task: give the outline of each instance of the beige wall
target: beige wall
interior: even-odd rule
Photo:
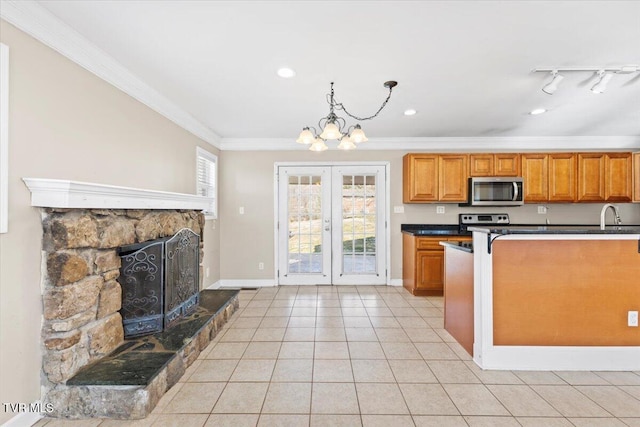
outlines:
[[[274,163],[279,162],[291,162],[390,161],[390,213],[394,207],[402,205],[402,158],[406,151],[365,151],[341,152],[334,150],[321,153],[305,151],[224,151],[221,155],[220,185],[221,197],[220,225],[221,233],[221,279],[243,279],[274,280]],[[391,259],[390,274],[391,279],[402,279],[402,258],[400,224],[407,223],[457,224],[459,212],[508,212],[513,223],[543,224],[548,217],[552,224],[598,224],[601,204],[548,204],[548,215],[537,215],[537,204],[511,208],[496,207],[490,208],[478,208],[460,207],[456,204],[445,204],[445,215],[436,214],[436,204],[405,204],[403,214],[390,214]],[[620,204],[622,221],[628,224],[640,224],[640,204]],[[258,262],[265,262],[265,271],[258,270]],[[240,206],[245,207],[245,215],[239,215],[238,210]]]
[[[39,210],[30,206],[30,193],[22,181],[22,177],[58,178],[177,192],[195,193],[195,147],[200,146],[218,155],[216,149],[135,100],[4,21],[0,21],[0,41],[10,48],[9,155],[9,232],[0,236],[0,402],[30,403],[40,399],[40,332],[42,307],[40,291],[41,241],[42,232]],[[211,267],[210,280],[214,282],[218,279],[219,237],[208,220],[205,235],[205,267]],[[15,415],[0,411],[0,424]]]

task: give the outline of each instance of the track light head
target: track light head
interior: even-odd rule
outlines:
[[[550,95],[552,95],[557,90],[558,86],[564,78],[565,77],[560,74],[559,74],[557,70],[552,70],[551,73],[553,77],[552,81],[548,84],[543,87],[542,91]]]
[[[613,76],[613,74],[611,73],[607,73],[603,70],[599,70],[601,71],[598,71],[599,80],[591,89],[592,92],[597,94],[602,93],[606,90],[606,86]]]

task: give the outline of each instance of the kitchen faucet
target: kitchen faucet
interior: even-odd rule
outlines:
[[[620,225],[622,223],[620,217],[618,207],[612,204],[609,203],[604,205],[601,211],[600,220],[600,226],[601,230],[605,230],[605,215],[608,208],[612,208],[614,212],[614,221],[616,225]]]

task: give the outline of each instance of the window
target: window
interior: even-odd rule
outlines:
[[[197,153],[197,181],[196,194],[213,198],[210,208],[204,212],[206,219],[213,219],[217,218],[217,156],[197,146],[196,155]]]

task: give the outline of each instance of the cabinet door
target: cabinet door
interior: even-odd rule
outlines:
[[[410,203],[436,201],[438,200],[438,156],[429,154],[406,154],[403,160],[403,203]]]
[[[444,248],[437,250],[425,250],[417,251],[416,255],[417,273],[416,288],[420,290],[443,290],[444,264]]]
[[[548,201],[548,156],[545,154],[523,154],[521,158],[522,160],[522,174],[524,182],[524,202],[544,202]]]
[[[554,153],[549,155],[549,201],[554,202],[575,202],[577,193],[576,188],[577,177],[576,179],[577,166],[576,156],[572,153]]]
[[[494,176],[494,156],[491,154],[469,154],[469,163],[470,167],[469,176],[473,177]]]
[[[467,165],[468,157],[465,153],[460,155],[439,155],[439,181],[438,191],[439,195],[438,200],[448,202],[463,202],[467,200],[467,189],[468,167]]]
[[[607,153],[605,157],[605,193],[606,201],[619,202],[628,202],[632,200],[632,160],[631,153]]]
[[[633,153],[634,176],[634,193],[633,202],[640,202],[640,153]]]
[[[493,163],[494,165],[494,176],[508,176],[508,177],[521,175],[521,158],[520,154],[514,153],[501,153],[499,154],[495,154]]]
[[[601,153],[578,153],[578,202],[600,202],[606,200],[604,180],[605,174],[605,154]]]

